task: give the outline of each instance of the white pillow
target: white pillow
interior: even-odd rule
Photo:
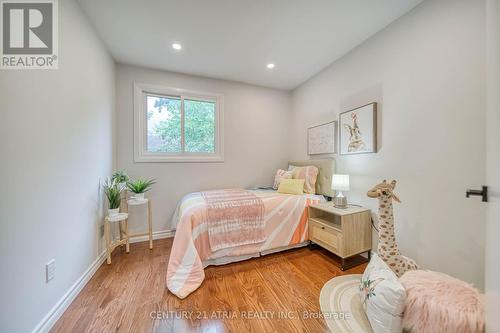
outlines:
[[[365,270],[360,283],[360,297],[370,323],[374,333],[400,333],[402,330],[402,320],[406,297],[406,293],[404,288],[393,271],[389,267],[377,254],[373,254],[369,264]]]

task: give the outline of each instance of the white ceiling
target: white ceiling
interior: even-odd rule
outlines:
[[[232,80],[281,89],[293,89],[405,13],[423,0],[203,0],[78,0],[106,44],[112,55],[118,62],[202,76]],[[184,48],[180,51],[174,51],[171,47],[172,42],[179,42]],[[270,61],[277,66],[272,70],[265,68]]]

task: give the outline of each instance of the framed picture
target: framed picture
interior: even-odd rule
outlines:
[[[377,111],[377,103],[371,103],[355,109],[343,112],[339,114],[339,146],[340,154],[344,155],[366,153],[375,153],[377,149],[377,144],[376,140],[377,136],[377,119],[376,115]]]
[[[330,122],[308,128],[308,155],[336,153],[337,121],[332,121]]]

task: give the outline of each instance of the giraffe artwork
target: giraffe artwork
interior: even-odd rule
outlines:
[[[394,223],[393,206],[392,201],[401,202],[397,196],[393,192],[397,182],[394,180],[389,183],[385,180],[377,185],[367,192],[367,196],[373,198],[378,198],[379,202],[379,208],[378,212],[379,218],[379,226],[378,245],[377,252],[380,258],[382,258],[394,272],[400,278],[406,271],[418,269],[418,266],[413,259],[403,256],[399,250],[396,242],[394,230]]]
[[[358,125],[357,118],[357,113],[352,111],[351,115],[352,121],[353,121],[352,126],[348,124],[344,124],[345,127],[348,131],[350,135],[348,147],[348,152],[357,152],[366,150],[366,146],[362,138],[360,130]]]

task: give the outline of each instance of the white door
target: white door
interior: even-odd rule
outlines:
[[[485,262],[486,270],[485,274],[486,306],[487,310],[486,321],[486,332],[500,332],[500,0],[487,0],[487,68],[487,138],[486,148],[487,152],[487,164],[486,177],[489,188],[489,201],[487,205],[487,214]]]

